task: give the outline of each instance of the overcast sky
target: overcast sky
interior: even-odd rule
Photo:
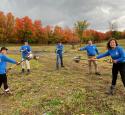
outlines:
[[[82,20],[84,19],[88,21],[92,25],[88,28],[96,29],[97,30],[104,31],[109,29],[109,24],[110,22],[115,23],[117,23],[119,29],[125,29],[125,0],[0,0],[0,10],[6,13],[8,12],[12,12],[15,16],[20,17],[28,16],[34,20],[35,19],[39,19],[42,21],[43,25],[59,25],[63,27],[73,27],[75,22],[78,20]]]

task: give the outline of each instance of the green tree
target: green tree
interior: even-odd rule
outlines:
[[[119,31],[112,31],[112,37],[117,38],[115,39],[120,39],[121,37],[121,32]]]
[[[81,21],[77,21],[75,24],[75,30],[77,34],[80,39],[81,42],[83,42],[83,34],[84,30],[86,30],[90,24],[85,20]]]

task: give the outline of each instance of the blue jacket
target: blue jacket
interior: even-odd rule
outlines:
[[[24,46],[21,46],[20,50],[22,53],[22,58],[25,58],[31,51],[31,47],[29,45],[25,46],[27,45],[22,45]]]
[[[2,54],[0,54],[0,74],[6,74],[6,72],[7,62],[11,63],[16,64],[16,61],[10,58],[9,58],[6,56]]]
[[[111,56],[112,59],[117,61],[119,63],[125,62],[125,52],[123,48],[119,46],[115,46],[117,47],[114,49],[110,49],[106,52],[97,56],[96,58],[98,59],[101,58],[108,56]]]
[[[97,45],[88,45],[79,49],[81,50],[79,51],[86,50],[87,51],[87,55],[90,56],[96,56],[94,55],[99,54],[98,50],[96,46]]]
[[[62,45],[58,44],[56,46],[56,53],[58,54],[62,54],[63,52],[64,46],[61,44]]]

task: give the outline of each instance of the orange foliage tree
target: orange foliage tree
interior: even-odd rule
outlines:
[[[30,39],[28,40],[32,42],[33,41],[32,36],[34,33],[34,27],[31,19],[27,16],[23,18],[16,18],[15,22],[14,31],[15,29],[15,34],[18,39],[18,41],[21,41],[19,42],[24,41],[24,39]]]
[[[81,21],[77,21],[75,24],[75,27],[71,29],[67,27],[65,28],[63,28],[59,26],[52,27],[51,25],[43,26],[41,20],[37,20],[33,21],[32,20],[30,17],[26,16],[22,18],[15,17],[11,12],[10,12],[5,15],[4,12],[0,11],[0,42],[3,43],[7,43],[5,42],[12,43],[20,43],[26,39],[33,43],[43,43],[41,44],[56,43],[57,41],[61,41],[64,43],[68,43],[72,45],[73,45],[81,41],[84,42],[85,42],[90,39],[95,41],[100,42],[104,40],[108,40],[109,38],[114,37],[118,39],[123,38],[125,37],[125,32],[115,31],[114,33],[113,31],[101,32],[95,30],[89,29],[89,30],[87,29],[90,24],[85,20]]]

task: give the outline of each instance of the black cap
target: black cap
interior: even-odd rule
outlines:
[[[9,50],[5,47],[1,47],[1,50],[0,51],[5,50]]]
[[[28,39],[24,39],[24,43],[27,42],[28,44]]]

